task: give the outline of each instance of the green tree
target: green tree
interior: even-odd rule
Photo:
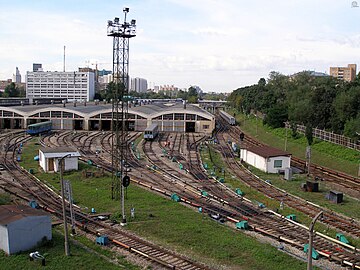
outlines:
[[[5,87],[5,90],[2,96],[3,97],[25,97],[25,93],[24,89],[19,87],[13,82],[11,83]]]
[[[119,99],[119,101],[121,97],[124,96],[125,92],[125,88],[123,83],[118,83],[110,82],[107,86],[105,90],[105,97],[104,97],[108,102],[112,99]]]
[[[349,137],[353,139],[354,140],[360,140],[360,113],[358,113],[357,117],[349,120],[345,123],[344,131],[344,135]]]
[[[198,99],[198,95],[197,90],[193,87],[191,86],[188,90],[188,94],[187,99],[189,103],[197,103]]]
[[[288,117],[287,106],[284,104],[276,104],[268,110],[268,112],[265,116],[264,120],[264,124],[266,124],[273,128],[275,128],[284,127],[284,123],[287,121]]]

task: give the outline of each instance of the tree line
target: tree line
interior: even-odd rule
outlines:
[[[255,114],[260,113],[264,115],[263,119],[263,123],[274,128],[284,127],[284,123],[288,121],[293,126],[297,124],[305,125],[308,129],[315,128],[323,129],[347,136],[356,139],[360,139],[360,72],[353,82],[348,82],[337,79],[333,77],[313,77],[310,72],[304,71],[292,76],[286,76],[277,72],[271,72],[268,79],[261,78],[257,84],[235,89],[227,99],[233,107],[246,114],[254,113]]]
[[[0,92],[0,97],[4,98],[13,97],[25,97],[26,95],[24,87],[20,87],[13,82],[12,82],[6,86],[4,90],[4,92]]]

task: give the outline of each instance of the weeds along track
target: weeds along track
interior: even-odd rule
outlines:
[[[339,229],[344,232],[356,237],[360,237],[360,227],[359,223],[355,221],[313,204],[300,198],[287,193],[286,191],[279,189],[264,181],[255,176],[236,161],[233,152],[227,144],[224,137],[224,133],[220,132],[218,133],[219,143],[219,151],[232,173],[249,186],[259,191],[269,197],[284,203],[286,205],[304,213],[313,218],[319,211],[324,211],[324,217],[322,222],[335,228]]]
[[[308,241],[308,228],[280,216],[273,212],[260,210],[248,201],[229,190],[225,186],[213,181],[209,179],[202,181],[200,179],[194,180],[189,179],[182,174],[172,168],[169,169],[169,165],[162,159],[158,157],[162,153],[161,148],[153,142],[145,142],[144,150],[149,160],[158,170],[186,186],[186,195],[188,199],[193,196],[189,191],[195,192],[204,191],[210,192],[205,196],[203,192],[201,197],[199,196],[196,202],[199,206],[203,206],[206,211],[213,215],[216,213],[225,220],[233,222],[238,222],[241,220],[247,220],[254,231],[261,233],[292,245],[302,250],[304,246]],[[315,237],[314,244],[315,248],[324,256],[335,261],[349,265],[355,268],[359,266],[360,256],[352,246],[345,247],[339,242],[333,239],[330,239],[323,235],[319,234]],[[207,204],[208,201],[212,201],[211,205]],[[203,197],[207,197],[204,203]],[[160,146],[164,144],[160,142]]]
[[[125,230],[121,227],[113,226],[100,222],[94,220],[86,214],[81,212],[79,208],[75,207],[75,223],[77,227],[97,235],[104,234],[108,235],[112,245],[118,246],[147,260],[151,263],[151,266],[157,269],[211,269],[203,264],[195,262],[184,256],[146,241]],[[2,158],[4,165],[15,181],[9,181],[1,182],[0,186],[13,194],[18,196],[27,201],[32,200],[36,200],[41,207],[59,218],[62,218],[61,197],[42,183],[22,169],[14,159],[18,150],[16,145],[28,138],[20,136],[10,141],[8,150],[13,148],[13,151],[3,152]],[[68,209],[66,216],[70,216]]]
[[[314,178],[324,180],[335,184],[340,186],[344,188],[348,194],[353,196],[356,198],[360,198],[360,178],[341,172],[336,171],[325,167],[314,164],[310,164],[310,170],[311,174]],[[238,126],[231,126],[226,123],[221,117],[217,117],[217,121],[225,128],[226,128],[227,134],[231,137],[233,141],[238,142],[241,133],[244,133]],[[291,165],[303,171],[306,167],[306,161],[302,159],[292,156],[291,161]],[[262,146],[264,144],[251,137],[247,134],[245,134],[244,142],[249,145]]]
[[[201,207],[204,212],[221,217],[223,220],[235,223],[241,220],[248,220],[251,229],[262,234],[264,234],[302,249],[307,240],[307,228],[294,223],[274,213],[268,212],[258,209],[244,198],[239,196],[227,188],[222,184],[217,182],[212,179],[200,181],[188,174],[188,179],[184,177],[184,174],[179,174],[178,170],[172,169],[173,174],[168,172],[168,168],[160,170],[165,165],[162,163],[169,163],[161,159],[162,151],[161,147],[158,142],[147,142],[143,144],[145,153],[152,153],[148,158],[150,163],[147,165],[145,160],[137,161],[134,157],[134,162],[138,162],[139,166],[136,170],[135,176],[141,173],[146,176],[139,181],[134,177],[132,181],[147,188],[170,198],[175,191],[180,197],[182,202],[197,208]],[[349,247],[340,244],[333,240],[329,240],[318,234],[315,238],[315,248],[324,256],[330,258],[334,261],[348,265],[355,269],[359,269],[359,257],[357,251]],[[103,142],[108,140],[107,134],[94,137],[93,145],[100,141]],[[90,225],[86,225],[88,229],[95,233],[108,232],[103,227],[95,230]],[[78,223],[84,221],[84,217],[79,212],[79,218]],[[101,162],[101,157],[94,156],[94,162]],[[89,224],[97,224],[92,221],[85,220]],[[128,244],[122,242],[122,246],[127,248]],[[114,236],[114,240],[119,239],[119,236]],[[155,164],[151,163],[151,159],[155,160]],[[151,168],[154,164],[157,169]],[[179,268],[178,269],[190,269],[192,268]],[[99,147],[95,145],[91,149]],[[207,194],[202,192],[208,190]],[[128,173],[133,177],[132,172]],[[109,153],[103,149],[105,153]]]

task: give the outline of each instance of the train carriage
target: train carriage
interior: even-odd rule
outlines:
[[[147,140],[151,140],[155,139],[158,134],[159,130],[158,132],[158,125],[156,124],[151,124],[150,126],[145,129],[144,134],[144,139]]]
[[[52,122],[50,121],[45,121],[47,122],[43,122],[29,125],[28,126],[26,133],[31,135],[35,135],[46,132],[50,131],[52,128]]]
[[[225,120],[226,120],[227,123],[231,125],[235,125],[236,123],[236,121],[234,117],[222,110],[219,111],[221,117]]]

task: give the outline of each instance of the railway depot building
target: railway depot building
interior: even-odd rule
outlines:
[[[51,120],[53,129],[58,130],[71,130],[104,131],[111,130],[112,109],[112,105],[98,102],[93,103],[78,103],[56,104],[0,107],[0,129],[26,129],[28,125]],[[158,103],[139,106],[129,106],[126,124],[129,131],[143,131],[152,124],[157,124],[160,132],[196,132],[200,133],[211,134],[215,127],[215,116],[197,106],[189,104],[171,103]]]

